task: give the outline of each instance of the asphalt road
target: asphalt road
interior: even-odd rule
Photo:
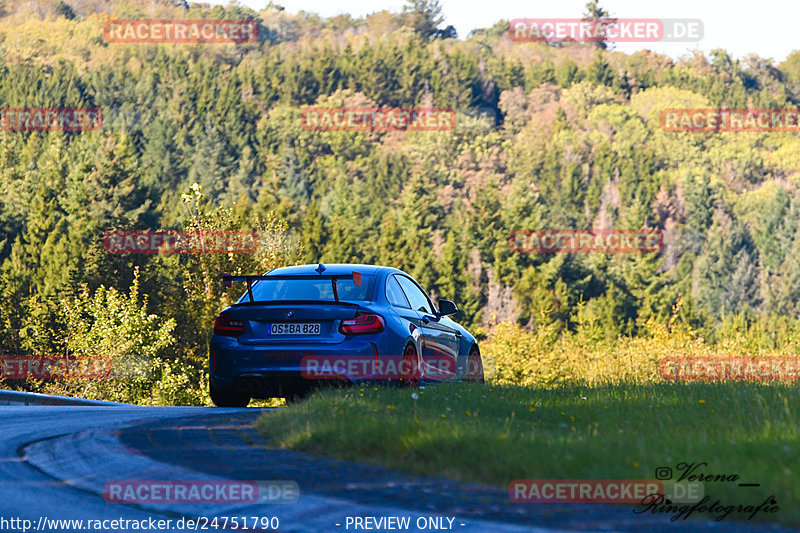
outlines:
[[[268,441],[256,433],[252,425],[263,410],[116,406],[0,406],[0,531],[187,531],[235,530],[231,517],[238,517],[238,529],[289,532],[403,531],[521,532],[526,531],[780,531],[773,527],[731,522],[670,522],[666,516],[635,515],[630,507],[587,504],[511,504],[506,490],[429,478],[416,478],[374,467],[315,457],[292,451],[270,449]],[[201,502],[166,502],[156,494],[116,504],[111,491],[135,488],[162,484],[166,481],[173,485],[243,487],[256,481],[263,497],[250,501],[221,501],[235,494],[223,492]],[[82,524],[52,523],[56,520],[83,520]]]

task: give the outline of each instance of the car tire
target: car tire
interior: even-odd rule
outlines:
[[[209,388],[209,394],[213,403],[218,407],[229,407],[234,408],[247,407],[250,401],[250,396],[245,393],[234,390],[227,389],[216,387],[211,381]]]
[[[301,388],[299,389],[295,389],[284,392],[283,396],[285,401],[287,405],[300,403],[306,399],[310,396],[310,391],[306,388]]]
[[[416,349],[413,344],[408,344],[405,349],[403,355],[403,362],[405,367],[410,369],[411,373],[407,376],[402,378],[400,381],[401,387],[412,388],[419,388],[420,384],[420,369],[419,358]]]
[[[477,348],[473,347],[469,354],[467,362],[467,374],[466,378],[468,382],[477,383],[485,383],[483,366],[481,356]]]

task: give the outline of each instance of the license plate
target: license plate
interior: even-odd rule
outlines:
[[[319,323],[275,323],[267,325],[267,334],[274,335],[320,335],[321,328]]]

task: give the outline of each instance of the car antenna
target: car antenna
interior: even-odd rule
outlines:
[[[322,275],[322,274],[326,269],[326,268],[323,263],[319,263],[318,267],[314,270],[319,274]]]

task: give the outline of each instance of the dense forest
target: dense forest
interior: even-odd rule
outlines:
[[[259,12],[234,4],[225,7],[167,1],[37,0],[4,3],[0,17],[0,108],[100,108],[101,128],[87,131],[0,131],[0,354],[112,357],[115,374],[103,382],[6,382],[8,386],[151,403],[205,403],[207,338],[215,315],[238,294],[221,286],[221,272],[252,273],[299,262],[349,262],[391,265],[409,272],[437,298],[455,299],[462,310],[458,321],[488,336],[499,326],[531,336],[545,330],[564,336],[579,330],[600,342],[649,336],[648,324],[683,325],[710,344],[732,335],[756,335],[755,348],[774,348],[800,332],[800,140],[791,133],[710,133],[662,131],[658,114],[665,108],[794,108],[800,101],[800,51],[778,64],[758,56],[736,59],[721,50],[674,59],[647,51],[625,55],[602,43],[523,43],[510,41],[507,20],[460,37],[442,19],[435,2],[416,0],[399,13],[381,12],[362,18],[291,14],[274,2]],[[257,230],[260,250],[252,255],[114,255],[102,249],[106,231],[144,229]],[[112,18],[248,19],[258,21],[258,41],[238,44],[123,44],[104,41],[103,23]],[[661,229],[665,245],[659,254],[532,254],[512,252],[508,239],[514,229]],[[306,106],[429,107],[454,109],[457,125],[449,131],[311,131],[300,124]]]

